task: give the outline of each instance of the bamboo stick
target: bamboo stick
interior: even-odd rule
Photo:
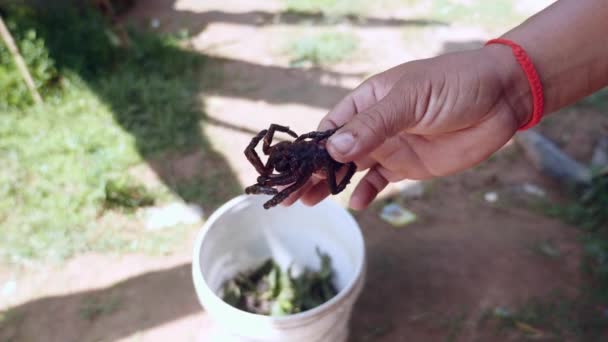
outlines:
[[[35,102],[35,103],[39,104],[44,103],[38,91],[37,90],[32,77],[28,70],[27,66],[20,53],[9,31],[4,22],[3,18],[0,15],[0,35],[7,46],[13,57],[20,73],[29,89],[31,95]]]

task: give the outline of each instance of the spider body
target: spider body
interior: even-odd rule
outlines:
[[[299,136],[287,127],[273,124],[267,130],[263,130],[255,136],[245,150],[245,155],[256,169],[260,175],[257,179],[257,183],[244,189],[247,194],[265,194],[275,196],[264,204],[264,208],[268,209],[279,204],[291,194],[303,186],[315,172],[326,176],[328,186],[332,194],[340,193],[350,181],[356,169],[355,163],[344,164],[334,160],[329,154],[325,147],[326,139],[336,132],[338,128],[322,132],[312,132]],[[283,141],[271,146],[274,135],[276,131],[286,133],[295,138],[293,142]],[[268,156],[267,163],[263,164],[255,149],[262,139],[264,140],[262,149],[264,154]],[[336,179],[336,174],[345,164],[348,169],[339,184]],[[279,192],[274,186],[288,186]]]

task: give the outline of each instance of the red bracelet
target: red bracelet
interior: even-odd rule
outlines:
[[[532,62],[522,47],[512,41],[505,39],[499,38],[490,40],[484,45],[495,44],[503,44],[511,47],[514,55],[525,73],[532,92],[533,100],[533,111],[532,116],[529,121],[520,127],[519,130],[525,130],[530,128],[539,123],[543,115],[544,107],[544,101],[543,88],[538,74]]]

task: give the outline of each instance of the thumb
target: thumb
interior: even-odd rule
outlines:
[[[404,105],[405,96],[392,90],[383,99],[364,111],[353,116],[351,120],[345,124],[342,128],[329,138],[327,146],[329,153],[337,160],[341,162],[347,162],[359,159],[370,153],[377,148],[386,140],[408,127],[414,120],[414,116],[404,111],[408,108]]]

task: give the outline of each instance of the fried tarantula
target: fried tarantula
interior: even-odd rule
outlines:
[[[352,162],[346,164],[335,161],[326,150],[325,145],[327,138],[336,132],[338,128],[320,132],[315,131],[299,136],[287,127],[275,124],[271,124],[269,128],[258,133],[251,141],[244,153],[260,175],[257,179],[257,183],[244,189],[247,194],[263,194],[275,196],[264,204],[264,208],[268,209],[277,205],[287,198],[292,193],[301,188],[314,173],[320,173],[325,175],[331,194],[337,194],[345,189],[356,170],[356,165]],[[273,138],[275,132],[284,132],[296,139],[292,142],[283,141],[271,146]],[[255,150],[256,147],[263,138],[263,153],[268,156],[265,166]],[[347,166],[347,171],[341,181],[337,182],[336,175],[343,166]],[[274,186],[288,186],[279,192]],[[276,169],[277,173],[273,173]]]

